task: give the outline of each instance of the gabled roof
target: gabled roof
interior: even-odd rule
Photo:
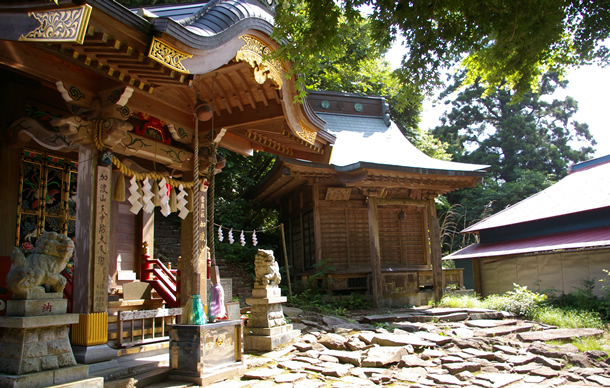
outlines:
[[[588,229],[582,230],[565,232],[514,240],[473,244],[449,255],[444,258],[444,260],[455,260],[479,258],[488,258],[502,256],[530,254],[559,251],[564,250],[589,249],[602,248],[610,246],[610,226]]]
[[[407,140],[395,123],[386,126],[382,119],[358,117],[352,117],[343,115],[323,114],[318,112],[318,116],[327,122],[327,131],[337,137],[331,156],[330,164],[337,166],[347,166],[367,162],[382,165],[408,167],[420,169],[424,172],[430,170],[473,172],[483,172],[490,166],[445,161],[429,157]]]
[[[326,131],[337,137],[331,155],[330,164],[340,167],[369,163],[380,165],[406,167],[418,169],[423,173],[434,170],[438,170],[451,174],[455,172],[471,172],[484,173],[489,166],[445,161],[430,157],[418,149],[405,137],[396,124],[390,121],[388,109],[384,99],[380,97],[358,96],[340,93],[324,92],[310,92],[309,99],[316,114],[326,122]]]
[[[552,186],[528,198],[463,230],[464,233],[473,232],[545,219],[610,207],[610,155],[574,165],[570,174]]]
[[[319,117],[326,122],[325,131],[336,138],[330,158],[330,164],[303,161],[296,158],[281,157],[276,165],[253,191],[252,195],[258,200],[264,202],[272,202],[306,182],[322,182],[340,187],[352,187],[358,189],[364,195],[394,196],[415,199],[431,199],[451,191],[475,186],[483,177],[488,166],[441,161],[427,156],[408,141],[395,124],[390,122],[387,105],[384,99],[379,97],[360,96],[329,92],[309,92],[308,102]]]

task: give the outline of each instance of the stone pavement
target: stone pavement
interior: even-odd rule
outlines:
[[[600,329],[561,329],[510,318],[506,313],[477,309],[436,309],[407,311],[402,313],[357,316],[350,321],[330,316],[325,317],[295,309],[285,308],[285,313],[303,334],[290,343],[275,351],[258,355],[246,354],[247,371],[243,377],[209,385],[214,388],[231,388],[250,387],[255,388],[278,387],[314,388],[321,387],[365,387],[382,386],[419,388],[470,387],[480,388],[577,387],[610,387],[610,358],[605,351],[580,352],[573,344],[549,345],[542,341],[551,338],[557,340],[604,334]]]

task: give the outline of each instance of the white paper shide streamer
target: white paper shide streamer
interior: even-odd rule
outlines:
[[[223,226],[219,226],[218,229],[218,239],[221,243],[224,239],[224,237],[222,227]]]
[[[171,212],[171,211],[169,203],[169,197],[167,193],[167,183],[166,181],[163,177],[159,183],[158,182],[159,190],[159,197],[161,212],[166,218]]]
[[[242,246],[245,246],[246,244],[244,231],[242,229],[240,236],[240,242]]]
[[[187,208],[186,209],[187,201],[185,198],[188,195],[184,188],[182,184],[180,184],[179,187],[179,192],[176,196],[177,202],[177,209],[179,212],[178,216],[182,219],[184,220],[188,214],[189,212]]]
[[[129,193],[131,194],[128,200],[131,204],[130,212],[137,215],[142,208],[142,204],[140,201],[141,196],[138,191],[138,186],[137,181],[134,174],[130,181]]]
[[[151,190],[152,188],[149,177],[145,179],[143,183],[142,190],[143,191],[142,202],[144,207],[143,208],[146,213],[151,213],[154,209],[155,206],[152,200],[154,196],[154,195]]]
[[[252,240],[253,246],[257,246],[258,242],[257,240],[256,231],[253,231]]]
[[[230,244],[233,244],[234,242],[233,234],[233,230],[232,227],[228,233],[228,239]]]

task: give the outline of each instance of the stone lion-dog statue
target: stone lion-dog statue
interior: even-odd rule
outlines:
[[[47,291],[54,292],[63,292],[67,281],[60,273],[66,266],[74,251],[74,242],[66,236],[55,232],[44,232],[38,239],[32,253],[26,258],[18,247],[14,247],[11,257],[11,268],[6,277],[6,286],[13,294],[13,299],[27,299],[28,297],[44,295]]]
[[[281,281],[281,277],[278,264],[274,257],[273,250],[268,250],[259,249],[255,257],[255,280],[254,284],[256,288],[277,287]]]

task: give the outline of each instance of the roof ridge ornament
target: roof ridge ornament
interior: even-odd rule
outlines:
[[[193,55],[180,50],[166,43],[155,37],[153,37],[148,55],[148,57],[178,72],[186,74],[190,74],[189,70],[180,62],[184,59],[192,58]]]
[[[283,85],[282,72],[286,70],[280,60],[275,60],[263,59],[268,55],[274,51],[260,39],[251,35],[243,35],[238,38],[246,43],[240,48],[235,57],[235,62],[243,61],[247,62],[254,70],[254,78],[257,83],[264,84],[267,79],[271,80],[276,84],[277,89],[281,89]]]
[[[275,14],[275,9],[277,5],[277,1],[275,0],[259,0],[259,2],[263,5],[273,14]]]

